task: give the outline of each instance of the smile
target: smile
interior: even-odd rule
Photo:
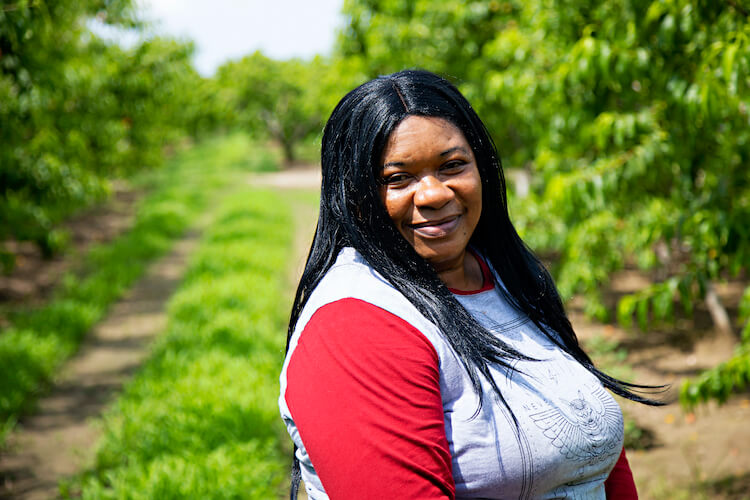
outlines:
[[[427,221],[414,224],[409,224],[409,227],[416,233],[425,238],[438,238],[443,237],[455,230],[459,223],[460,215],[453,216],[433,221]]]

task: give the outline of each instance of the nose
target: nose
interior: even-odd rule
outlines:
[[[451,188],[432,175],[427,175],[421,179],[416,186],[413,200],[416,207],[439,209],[454,198],[455,194]]]

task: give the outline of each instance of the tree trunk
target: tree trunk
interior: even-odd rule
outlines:
[[[296,158],[294,152],[294,146],[295,140],[292,133],[292,137],[288,137],[280,121],[271,113],[266,111],[261,113],[261,117],[265,123],[270,136],[281,145],[285,165],[289,166],[293,164]]]
[[[280,138],[280,143],[282,147],[284,159],[285,164],[288,166],[293,164],[296,158],[294,152],[294,145],[293,141],[287,140]]]
[[[707,285],[705,297],[705,303],[713,321],[716,331],[723,337],[736,342],[737,338],[733,330],[729,316],[714,288],[713,284],[709,282]]]

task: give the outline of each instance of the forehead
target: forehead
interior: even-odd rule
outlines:
[[[466,152],[471,153],[471,149],[464,135],[459,128],[449,121],[442,118],[418,116],[409,116],[400,122],[390,135],[383,153],[383,163],[395,161],[417,161],[422,158],[427,158],[440,155],[449,149],[458,147],[466,149]]]

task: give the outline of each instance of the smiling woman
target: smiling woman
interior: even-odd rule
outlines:
[[[468,290],[481,288],[482,276],[479,264],[473,256],[466,257],[466,248],[479,220],[482,207],[481,180],[474,155],[463,133],[456,127],[444,119],[418,116],[409,116],[400,123],[392,133],[384,151],[381,194],[386,210],[400,233],[414,248],[417,254],[432,264],[441,280],[450,288]]]
[[[619,406],[605,388],[636,401],[659,404],[631,392],[636,386],[611,378],[597,369],[579,345],[550,275],[519,238],[508,216],[503,175],[495,147],[480,119],[454,85],[425,71],[404,71],[365,83],[345,96],[330,116],[323,135],[320,216],[313,244],[297,291],[289,325],[286,358],[281,372],[280,412],[295,445],[292,499],[301,476],[311,499],[603,498],[637,498],[623,449],[623,422]]]

